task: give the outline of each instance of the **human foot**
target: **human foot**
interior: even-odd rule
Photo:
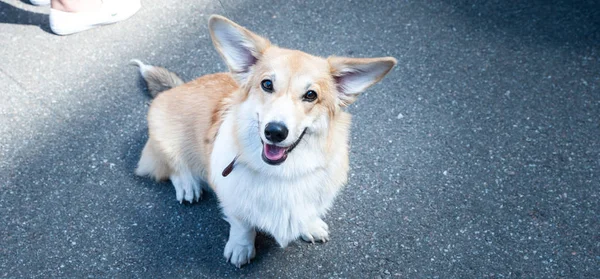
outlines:
[[[91,1],[87,4],[69,6],[65,5],[54,5],[55,1],[52,2],[53,6],[50,13],[50,27],[55,34],[62,35],[67,35],[87,30],[99,26],[115,23],[126,19],[132,16],[140,9],[141,5],[140,0],[126,0],[118,1],[114,0],[100,2],[100,6],[96,6],[94,3],[99,4],[95,1]]]

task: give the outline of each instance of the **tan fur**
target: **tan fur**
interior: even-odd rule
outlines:
[[[186,164],[191,168],[199,170],[206,176],[209,172],[209,160],[212,150],[213,143],[224,113],[231,104],[230,95],[239,87],[228,73],[218,73],[204,76],[181,86],[158,95],[152,104],[148,114],[149,139],[143,151],[137,171],[137,175],[151,175],[159,180],[168,178],[174,164]]]
[[[135,59],[130,61],[130,65],[139,66],[142,76],[146,82],[148,91],[151,97],[156,97],[159,93],[184,84],[183,80],[178,76],[176,74],[161,67],[146,65],[139,60]]]

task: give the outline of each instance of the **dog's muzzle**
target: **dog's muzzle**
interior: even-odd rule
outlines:
[[[307,128],[305,128],[297,140],[291,145],[287,147],[281,147],[273,144],[263,143],[263,147],[262,158],[267,164],[274,165],[278,165],[282,163],[286,160],[289,153],[299,144],[306,132]],[[287,136],[287,127],[286,129],[286,138]],[[269,123],[268,127],[272,123]]]

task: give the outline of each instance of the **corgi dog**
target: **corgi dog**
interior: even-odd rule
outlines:
[[[136,171],[137,176],[150,176],[158,180],[170,179],[175,189],[177,201],[197,202],[205,187],[216,193],[226,221],[230,224],[229,237],[224,249],[224,257],[238,268],[247,263],[255,256],[254,242],[257,230],[271,234],[282,248],[299,238],[309,242],[324,242],[329,240],[329,227],[322,219],[346,182],[349,168],[348,155],[351,117],[344,109],[354,102],[360,93],[383,78],[397,64],[393,57],[372,58],[318,57],[300,51],[277,47],[264,38],[221,16],[212,15],[208,23],[213,44],[229,68],[229,72],[205,75],[186,84],[175,74],[163,68],[147,65],[138,60],[131,60],[139,69],[153,98],[148,114],[149,137],[142,152]]]

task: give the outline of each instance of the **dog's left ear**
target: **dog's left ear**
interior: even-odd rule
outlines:
[[[396,59],[392,57],[370,58],[357,58],[335,57],[329,57],[328,60],[330,67],[331,73],[335,80],[338,93],[338,97],[342,106],[346,107],[354,102],[360,93],[372,85],[380,81],[397,63]]]
[[[261,57],[264,51],[269,47],[270,43],[267,39],[261,37],[255,34],[224,17],[217,15],[212,15],[209,20],[209,28],[212,40],[214,45],[225,61],[234,77],[241,83],[245,82],[251,68]]]

